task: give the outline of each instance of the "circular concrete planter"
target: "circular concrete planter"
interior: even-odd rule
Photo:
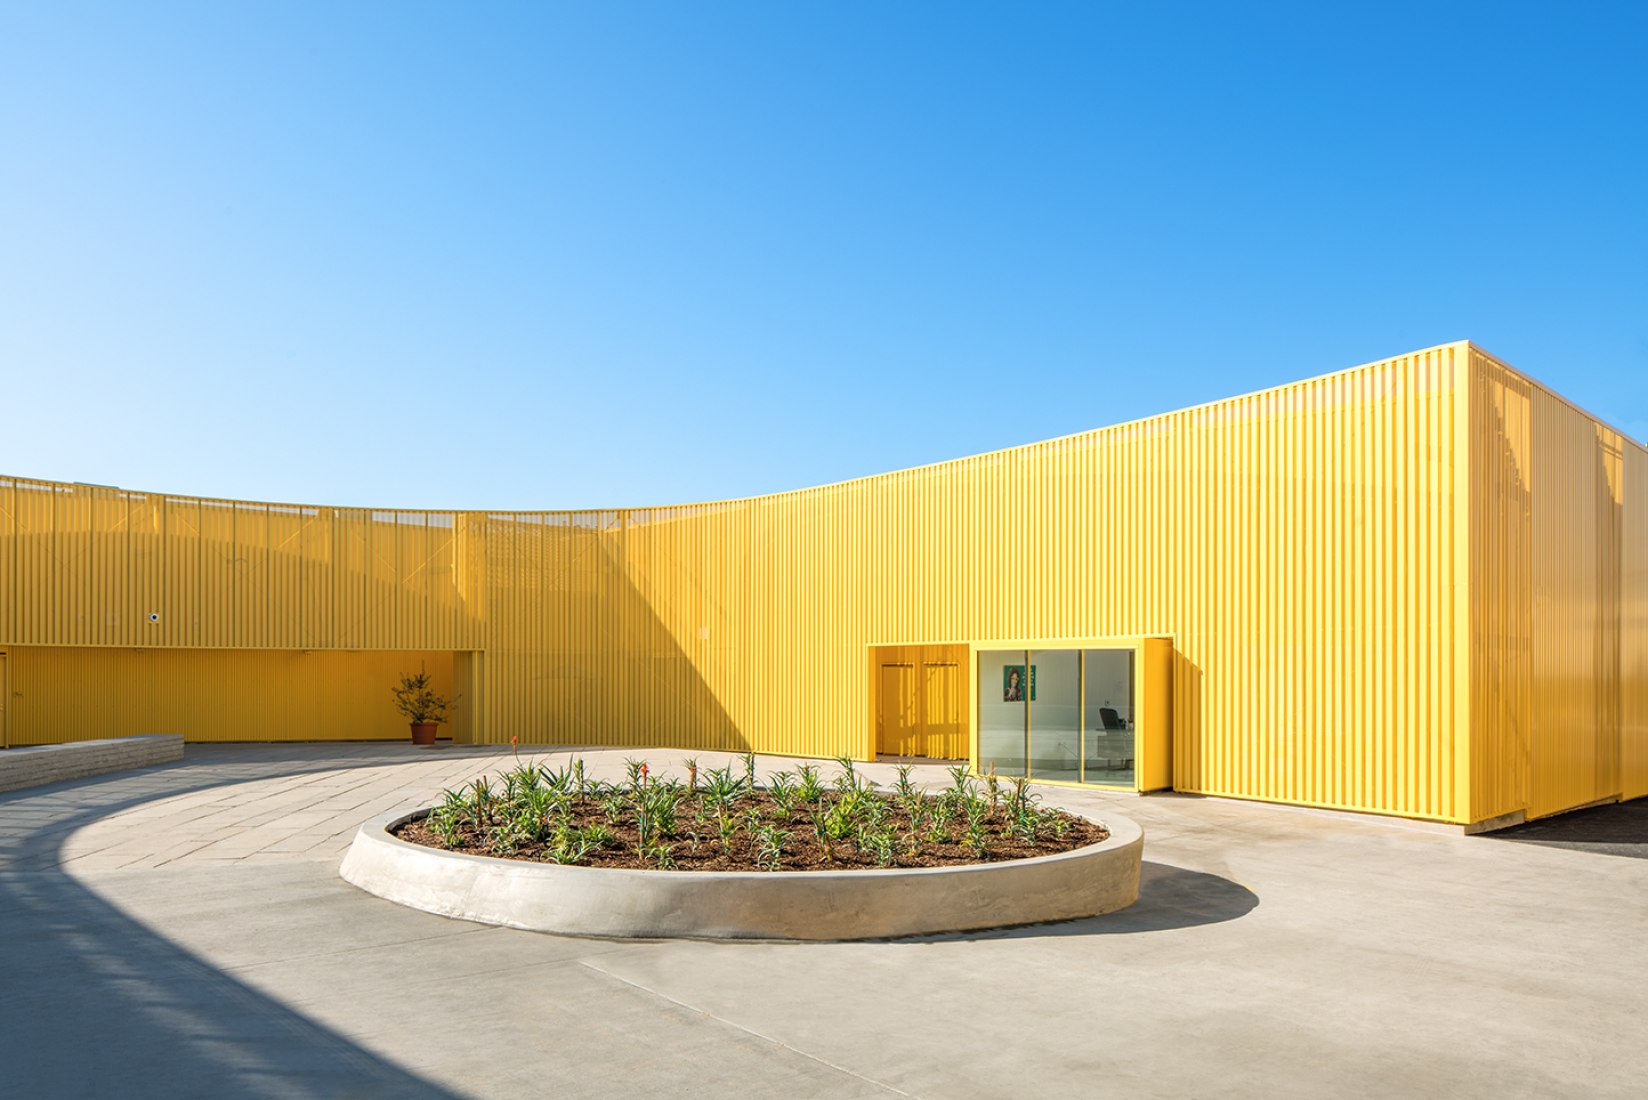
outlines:
[[[1130,819],[1107,813],[1104,822],[1112,836],[1098,844],[1051,856],[955,867],[797,872],[725,872],[659,871],[563,866],[449,852],[398,840],[390,830],[427,812],[389,814],[361,826],[340,868],[341,877],[367,892],[420,910],[479,922],[562,934],[624,938],[696,937],[801,940],[847,940],[964,931],[1088,917],[1123,909],[1137,900],[1142,852],[1142,829]]]

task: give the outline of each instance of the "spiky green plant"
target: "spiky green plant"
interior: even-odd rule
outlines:
[[[856,840],[858,847],[873,859],[880,867],[890,867],[896,862],[897,848],[896,834],[892,828],[884,825],[865,825],[860,828]]]
[[[801,801],[808,804],[817,803],[823,798],[826,788],[820,779],[818,766],[808,764],[804,764],[799,767],[798,782],[798,790]]]
[[[794,781],[794,773],[786,770],[773,773],[768,779],[768,794],[784,820],[788,820],[800,799],[800,792]]]
[[[729,807],[745,793],[743,783],[733,775],[732,768],[728,766],[720,769],[712,769],[705,772],[705,781],[702,794],[704,801],[713,809],[721,807]]]
[[[988,835],[986,824],[990,809],[986,800],[976,797],[970,797],[965,805],[966,819],[963,840],[963,844],[981,858],[987,857],[989,849]]]
[[[754,836],[758,863],[767,871],[776,871],[780,869],[785,848],[790,838],[790,833],[770,823],[766,823],[759,827]]]
[[[897,778],[893,787],[894,794],[902,800],[908,800],[915,796],[919,793],[911,778],[913,769],[911,765],[900,765],[897,769]]]

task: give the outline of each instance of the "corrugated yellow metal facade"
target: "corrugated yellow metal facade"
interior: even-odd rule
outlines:
[[[1622,798],[1648,797],[1648,449],[1626,445],[1623,464],[1628,503],[1621,524],[1621,608],[1620,643],[1621,689],[1621,778]]]
[[[1467,822],[1524,807],[1534,814],[1586,792],[1644,784],[1643,452],[1559,401],[1548,411],[1526,381],[1460,342],[1255,394],[1053,441],[820,488],[723,503],[574,513],[368,511],[201,500],[16,479],[0,481],[0,646],[175,651],[205,678],[212,653],[225,650],[443,653],[468,703],[465,733],[486,740],[729,748],[824,756],[874,753],[868,656],[873,645],[1136,636],[1172,638],[1173,785],[1182,790]],[[155,723],[229,738],[235,716],[194,698],[186,674],[165,693]],[[1576,519],[1592,523],[1582,576],[1557,532]],[[314,708],[310,736],[360,737],[362,720],[331,721]],[[1552,614],[1585,652],[1538,636]],[[12,686],[28,692],[36,672],[11,669]],[[1587,714],[1598,724],[1589,749],[1576,730]],[[109,725],[83,710],[84,737]],[[1536,776],[1530,760],[1561,758]]]
[[[36,744],[150,733],[182,733],[188,741],[300,741],[343,736],[353,739],[407,739],[407,723],[391,706],[390,689],[402,672],[427,671],[442,694],[454,695],[454,662],[469,658],[447,652],[326,651],[227,649],[12,647],[8,654],[14,692],[9,714],[12,743]],[[462,701],[449,732],[461,738],[469,727]]]
[[[1479,820],[1521,811],[1533,818],[1589,803],[1648,794],[1643,767],[1648,749],[1648,669],[1643,666],[1648,619],[1648,457],[1642,447],[1474,346],[1469,353],[1472,387],[1472,606],[1473,637],[1472,758],[1473,818]]]

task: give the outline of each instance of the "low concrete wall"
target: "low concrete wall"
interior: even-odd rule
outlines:
[[[367,892],[423,911],[491,924],[566,934],[623,938],[685,937],[802,940],[847,940],[971,930],[1089,917],[1122,909],[1137,900],[1142,853],[1142,829],[1131,820],[1109,813],[1103,819],[1113,835],[1104,842],[1058,855],[967,866],[909,869],[795,872],[721,872],[657,871],[563,866],[448,852],[400,841],[388,831],[422,813],[386,815],[361,826],[339,871],[343,878]]]
[[[104,773],[144,767],[181,760],[184,752],[184,737],[177,734],[146,735],[41,746],[18,747],[0,751],[0,792],[42,785]]]

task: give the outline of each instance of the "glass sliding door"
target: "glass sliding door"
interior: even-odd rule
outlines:
[[[1090,649],[1083,652],[1084,676],[1083,779],[1086,783],[1135,789],[1137,775],[1134,682],[1134,649]]]
[[[1080,651],[1069,649],[1032,650],[1029,657],[1029,681],[1033,688],[1030,704],[1030,774],[1041,778],[1077,782],[1081,774],[1081,735],[1082,731]]]
[[[977,686],[978,700],[979,772],[1012,776],[1027,774],[1029,746],[1029,704],[1031,693],[1026,652],[1022,650],[998,650],[979,652]]]
[[[979,650],[977,654],[978,768],[980,772],[1138,790],[1135,682],[1136,650],[1131,645],[1110,648],[1049,648],[1033,650]]]

